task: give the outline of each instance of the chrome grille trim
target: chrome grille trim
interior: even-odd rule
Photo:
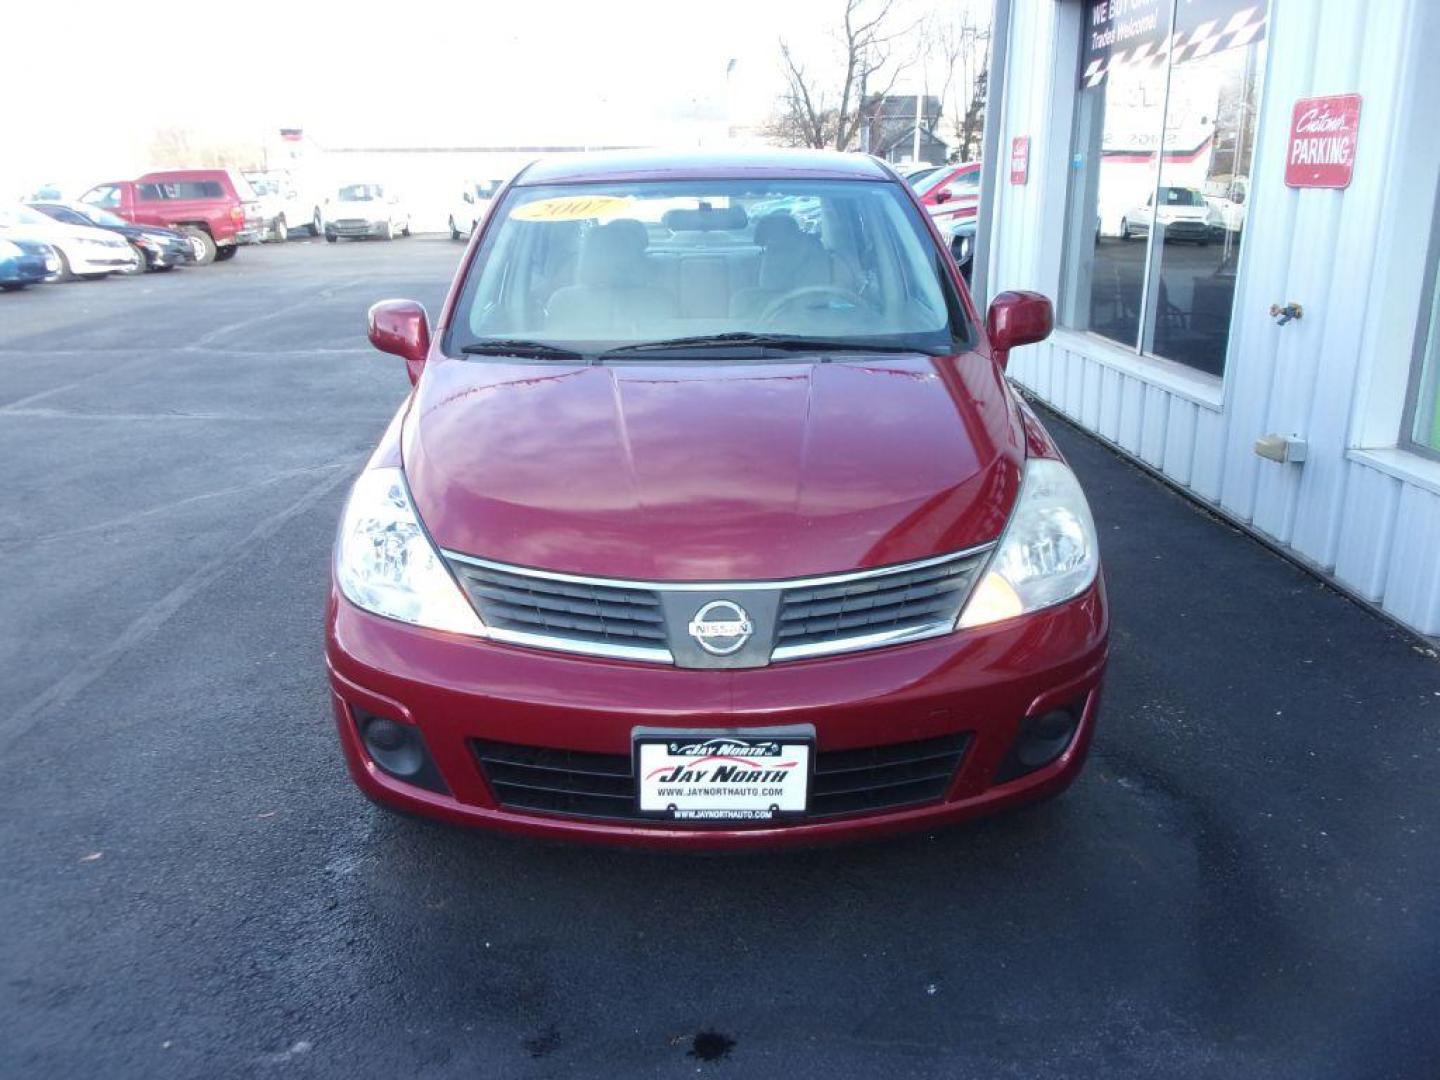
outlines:
[[[827,586],[899,573],[905,573],[984,554],[995,546],[996,540],[962,550],[903,564],[804,578],[730,582],[719,581],[697,582],[647,581],[571,574],[497,562],[445,549],[440,552],[447,559],[509,574],[587,585],[655,591],[732,592],[750,590],[783,590]]]
[[[918,641],[950,633],[955,627],[955,619],[947,619],[942,621],[821,642],[778,646],[771,652],[772,661],[782,661],[835,655]]]
[[[623,645],[618,643],[599,643],[518,631],[487,627],[487,637],[492,640],[519,645],[574,653],[584,655],[655,662],[669,664],[673,663],[673,658],[668,648],[655,648]]]
[[[486,603],[500,602],[515,612],[505,599],[490,597],[485,583],[464,573],[471,567],[507,588],[506,579],[516,580],[517,593],[526,589],[525,580],[554,583],[554,598],[535,588],[533,619],[515,618],[518,623],[542,621],[553,610],[559,618],[572,617],[574,636],[515,626],[486,625],[487,636],[498,642],[597,657],[670,664],[676,662],[663,634],[657,639],[653,620],[626,617],[625,608],[637,612],[658,606],[660,593],[737,593],[768,591],[780,594],[781,622],[774,628],[775,642],[768,657],[771,663],[830,656],[919,641],[950,633],[988,554],[995,546],[994,541],[951,553],[903,564],[806,578],[733,582],[667,582],[598,577],[517,566],[441,549],[465,591],[484,621]],[[924,606],[936,598],[935,594],[912,598],[902,592],[902,600],[875,608],[918,604],[917,622],[877,629],[861,627],[852,635],[785,643],[781,639],[786,600],[796,593],[812,593],[792,599],[792,606],[827,605],[833,600],[829,588],[873,582],[874,587],[845,596],[843,587],[833,594],[834,601],[861,599],[859,606],[839,617],[852,621],[867,610],[862,598],[886,593],[885,578],[911,575],[950,564],[956,567],[952,572],[923,575],[917,585],[923,590],[955,579],[954,610],[939,618]],[[573,597],[577,604],[593,603],[597,619],[609,614],[610,620],[598,633],[585,626],[590,612],[566,610],[565,600]],[[589,597],[575,595],[584,589],[601,591],[601,595]],[[823,629],[791,636],[815,638]],[[830,612],[813,617],[823,623]],[[634,640],[603,640],[625,636]],[[602,595],[613,589],[613,598]],[[890,589],[910,588],[897,584]]]

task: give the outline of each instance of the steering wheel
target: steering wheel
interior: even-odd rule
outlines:
[[[761,320],[767,323],[773,323],[781,313],[794,306],[823,297],[841,301],[853,308],[863,307],[864,301],[859,295],[849,289],[832,285],[813,285],[796,288],[778,297],[767,305],[761,313]],[[820,306],[812,303],[806,306],[815,307]]]

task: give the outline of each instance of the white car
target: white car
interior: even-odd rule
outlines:
[[[498,192],[503,182],[498,180],[466,183],[462,189],[460,202],[456,204],[450,215],[449,224],[451,239],[459,239],[470,236],[479,222],[484,216],[492,199]]]
[[[313,236],[319,236],[323,229],[323,218],[318,201],[301,191],[288,173],[281,171],[264,172],[250,171],[243,174],[253,189],[260,204],[266,239],[285,241],[292,232],[303,229]]]
[[[137,260],[144,257],[124,239],[103,229],[60,223],[31,208],[17,205],[0,205],[0,238],[36,240],[48,245],[55,251],[60,264],[54,280],[65,280],[73,276],[91,279],[104,277],[113,272],[132,269]]]
[[[1248,177],[1237,176],[1227,182],[1207,184],[1206,193],[1207,202],[1220,215],[1225,231],[1232,233],[1239,233],[1243,231],[1246,215],[1246,205],[1248,201]]]
[[[372,183],[354,183],[340,186],[333,196],[326,199],[323,208],[323,231],[327,241],[334,242],[341,237],[393,239],[396,235],[409,236],[411,229],[410,214],[393,190],[382,184]]]
[[[1224,224],[1220,214],[1208,203],[1200,190],[1191,187],[1163,186],[1159,190],[1159,209],[1154,216],[1164,228],[1164,239],[1192,241],[1201,245],[1223,236]],[[1148,197],[1145,206],[1132,208],[1120,220],[1120,237],[1125,240],[1148,235],[1155,196]]]

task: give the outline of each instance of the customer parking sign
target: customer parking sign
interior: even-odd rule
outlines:
[[[1294,107],[1287,154],[1285,180],[1288,186],[1296,188],[1347,188],[1351,181],[1355,160],[1361,99],[1359,94],[1300,99]]]

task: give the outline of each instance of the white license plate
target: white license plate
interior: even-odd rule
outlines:
[[[640,736],[636,756],[639,811],[683,822],[765,821],[806,812],[812,743],[759,735],[715,735],[706,733],[691,735]]]

